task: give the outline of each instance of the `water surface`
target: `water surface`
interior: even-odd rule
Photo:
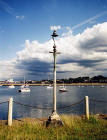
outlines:
[[[60,113],[67,114],[84,114],[85,110],[85,104],[84,100],[82,103],[66,108],[63,108],[63,107],[71,105],[81,100],[86,96],[89,96],[89,99],[102,100],[107,101],[107,87],[106,85],[103,89],[99,86],[95,86],[94,88],[91,86],[82,87],[74,86],[67,86],[68,92],[63,93],[59,92],[59,88],[61,87],[57,87],[57,108],[61,107],[64,109],[58,109],[57,111],[60,115]],[[0,88],[0,103],[6,101],[11,97],[13,97],[13,100],[18,102],[32,106],[37,106],[35,107],[41,108],[46,107],[44,108],[52,107],[53,105],[53,90],[51,89],[47,89],[46,86],[32,86],[30,87],[31,91],[30,93],[19,93],[18,90],[21,87],[17,86],[13,89],[9,89],[8,86],[3,86],[1,87]],[[27,107],[14,103],[13,106],[13,118],[33,117],[38,118],[47,117],[51,114],[52,110],[46,109],[39,109]],[[107,113],[107,103],[101,102],[94,102],[90,100],[90,113],[95,113],[93,114],[100,113]],[[3,104],[0,104],[0,119],[7,119],[8,105],[7,103]]]

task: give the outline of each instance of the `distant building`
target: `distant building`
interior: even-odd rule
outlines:
[[[15,81],[13,79],[9,79],[8,81],[7,79],[7,82],[12,83]]]

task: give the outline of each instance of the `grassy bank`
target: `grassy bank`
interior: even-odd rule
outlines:
[[[68,116],[62,115],[61,118],[63,120],[64,124],[64,126],[60,127],[50,127],[46,128],[45,123],[45,119],[44,121],[35,119],[26,119],[18,121],[17,120],[12,123],[14,124],[10,127],[7,126],[4,121],[1,121],[0,124],[0,140],[73,140],[106,140],[107,138],[107,120],[97,118],[92,116],[89,121],[86,120],[78,116]]]

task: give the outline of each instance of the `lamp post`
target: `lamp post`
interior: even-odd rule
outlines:
[[[52,35],[51,35],[54,42],[53,48],[53,52],[49,52],[52,53],[53,53],[54,62],[53,77],[53,110],[51,116],[49,116],[49,118],[47,122],[47,125],[51,123],[55,123],[54,124],[56,123],[62,125],[62,122],[58,114],[57,115],[56,106],[56,55],[59,54],[60,54],[60,53],[56,51],[55,39],[54,38],[58,36],[56,33],[56,31],[54,30]]]

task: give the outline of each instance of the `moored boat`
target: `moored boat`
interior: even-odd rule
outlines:
[[[61,92],[67,92],[67,90],[65,86],[64,87],[64,83],[63,86],[58,90]]]
[[[53,87],[51,84],[47,86],[47,89],[52,89]]]
[[[9,85],[9,88],[15,88],[15,86],[13,85]]]
[[[60,92],[67,92],[67,90],[64,86],[63,88],[59,89]]]
[[[101,84],[101,88],[104,88],[106,86],[102,85]]]
[[[20,89],[19,88],[18,92],[30,92],[30,89],[28,84],[26,84],[25,80],[25,76],[24,78],[24,85],[22,85]]]
[[[24,85],[22,86],[21,87],[18,91],[21,92],[30,92],[30,88],[28,86]]]

